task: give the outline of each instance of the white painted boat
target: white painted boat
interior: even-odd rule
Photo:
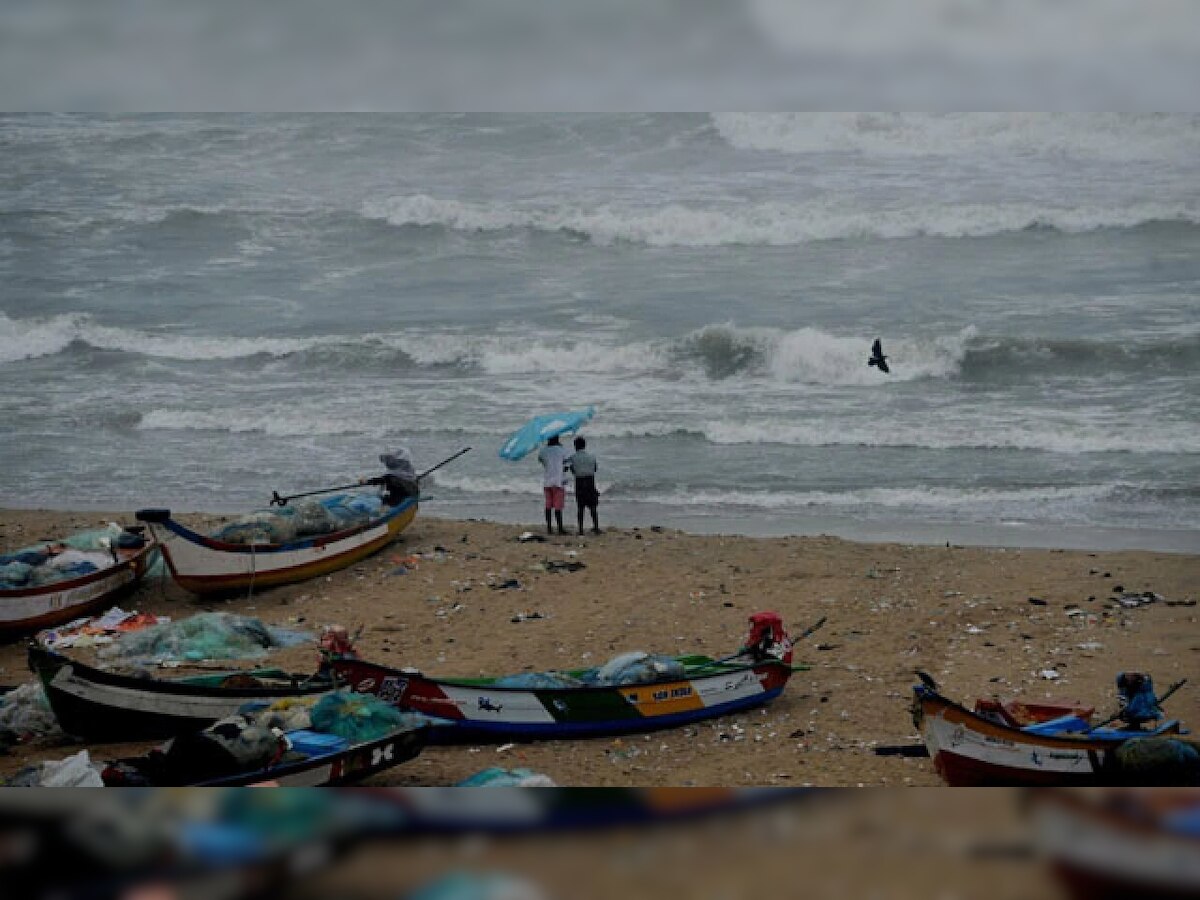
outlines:
[[[170,509],[149,509],[137,511],[137,519],[148,523],[163,552],[168,567],[176,581],[185,589],[197,594],[227,594],[302,581],[344,568],[378,551],[396,538],[416,518],[418,498],[410,497],[394,507],[384,507],[382,513],[365,524],[326,534],[284,543],[234,544],[195,532],[172,518]]]
[[[10,638],[56,626],[93,613],[117,601],[134,590],[148,569],[156,548],[155,542],[147,541],[142,547],[131,549],[116,549],[111,552],[112,564],[75,578],[29,587],[0,590],[0,637]]]

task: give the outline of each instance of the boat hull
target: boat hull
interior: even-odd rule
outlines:
[[[1085,786],[1107,784],[1114,778],[1111,755],[1121,744],[1141,736],[1090,739],[1032,734],[982,717],[924,688],[916,688],[915,718],[937,772],[950,786]],[[1178,723],[1171,723],[1153,736],[1178,734]]]
[[[64,732],[78,738],[94,742],[162,739],[200,730],[223,718],[233,715],[246,703],[257,702],[271,703],[297,697],[319,697],[334,690],[330,684],[293,689],[207,687],[175,681],[135,678],[105,671],[81,664],[35,644],[29,648],[29,665],[42,682],[47,699]]]
[[[418,511],[417,499],[409,499],[368,525],[285,544],[240,545],[223,542],[197,533],[170,518],[169,513],[146,518],[161,546],[168,568],[181,587],[199,595],[231,594],[303,581],[347,567],[377,552],[397,538],[413,521]]]
[[[504,688],[435,679],[358,660],[337,660],[332,663],[335,673],[355,691],[376,694],[402,709],[445,720],[445,727],[436,729],[431,741],[439,744],[470,740],[535,740],[580,738],[644,732],[679,726],[756,707],[779,697],[791,673],[790,667],[780,662],[766,662],[712,675],[694,675],[684,679],[626,686],[531,690]]]
[[[149,542],[144,548],[113,566],[77,578],[27,589],[0,591],[0,640],[11,639],[63,624],[92,613],[123,598],[135,590],[147,570],[156,546]]]

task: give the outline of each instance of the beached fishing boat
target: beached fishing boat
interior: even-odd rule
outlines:
[[[1084,792],[1052,790],[1034,791],[1029,800],[1035,832],[1041,854],[1048,858],[1070,897],[1082,900],[1122,900],[1135,897],[1144,900],[1180,900],[1200,896],[1200,789]]]
[[[59,625],[87,615],[119,600],[134,590],[149,568],[156,550],[155,544],[131,532],[123,532],[121,537],[128,536],[128,540],[112,541],[103,551],[85,554],[94,562],[77,568],[92,570],[59,580],[10,588],[0,587],[0,639],[12,638]],[[41,551],[25,551],[35,554]]]
[[[929,683],[914,686],[913,720],[925,743],[939,775],[951,786],[1079,786],[1123,783],[1139,774],[1121,770],[1115,752],[1129,742],[1179,734],[1182,728],[1178,720],[1165,720],[1150,730],[1093,726],[1088,720],[1072,714],[1020,727],[1006,723],[991,715],[972,711],[944,697]]]
[[[417,757],[428,742],[430,727],[428,721],[394,730],[382,737],[356,743],[336,736],[309,730],[297,730],[286,732],[290,747],[274,764],[237,771],[216,772],[202,767],[206,760],[196,759],[197,768],[191,768],[171,758],[171,753],[159,749],[139,757],[129,757],[110,763],[101,775],[106,785],[119,786],[132,784],[161,787],[188,786],[216,787],[262,785],[286,787],[306,787],[340,785],[358,782]]]
[[[418,510],[418,497],[412,496],[393,506],[385,506],[365,523],[328,533],[278,543],[262,542],[237,543],[200,534],[176,521],[168,509],[145,509],[137,512],[137,519],[148,523],[160,544],[167,564],[176,581],[186,590],[203,595],[233,593],[302,581],[338,570],[361,560],[381,549],[396,538],[414,519]]]
[[[274,669],[220,672],[170,679],[155,679],[125,675],[93,667],[64,656],[35,641],[28,648],[28,663],[43,685],[46,697],[64,732],[87,741],[122,741],[166,738],[202,729],[235,713],[247,703],[273,703],[291,699],[319,697],[335,689],[332,679],[318,674],[293,675]]]
[[[378,695],[403,710],[413,711],[447,721],[431,738],[436,742],[483,739],[515,740],[576,738],[650,731],[743,711],[769,702],[780,695],[792,673],[792,644],[777,613],[760,613],[751,617],[752,628],[744,650],[723,660],[699,656],[673,657],[670,676],[628,684],[587,684],[591,669],[553,674],[581,686],[511,687],[512,678],[450,679],[429,677],[414,669],[391,668],[358,659],[352,654],[333,655],[328,662],[332,671],[354,691]]]

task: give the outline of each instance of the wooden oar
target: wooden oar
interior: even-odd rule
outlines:
[[[355,483],[298,493],[287,496],[281,496],[277,491],[273,491],[270,505],[284,507],[290,500],[316,495],[354,489],[362,487],[361,483]],[[431,473],[464,454],[473,448],[466,447],[427,470],[415,476],[418,481]]]
[[[429,469],[417,475],[418,481],[445,465],[470,451],[472,448],[468,446],[449,457],[445,459]]]

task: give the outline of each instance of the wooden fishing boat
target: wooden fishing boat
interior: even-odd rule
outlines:
[[[1150,731],[1090,726],[1086,720],[1071,715],[1018,728],[968,709],[942,696],[935,688],[923,683],[914,687],[913,718],[939,774],[951,786],[1079,786],[1107,784],[1116,779],[1114,751],[1130,741],[1181,733],[1179,720],[1166,720]]]
[[[111,563],[92,572],[76,577],[34,586],[0,590],[0,640],[13,638],[56,626],[90,614],[119,600],[134,591],[151,564],[156,547],[153,541],[143,541],[140,546],[125,548],[115,546],[108,553]]]
[[[102,774],[106,784],[115,786],[129,784],[128,771],[133,770],[147,786],[163,787],[186,786],[219,787],[262,785],[285,787],[310,787],[348,784],[360,781],[415,758],[427,746],[430,729],[428,721],[418,725],[398,729],[382,737],[354,744],[343,739],[313,731],[291,731],[286,734],[293,748],[271,766],[219,774],[207,773],[199,775],[171,762],[169,756],[160,749],[139,757],[125,758],[109,764]]]
[[[176,581],[187,590],[200,595],[227,594],[297,582],[329,573],[353,564],[378,551],[396,538],[414,519],[418,510],[418,498],[410,496],[397,505],[383,508],[381,514],[365,524],[330,533],[283,543],[236,544],[199,534],[173,519],[168,509],[144,509],[136,513],[138,519],[149,524],[161,547],[167,564]]]
[[[288,699],[320,696],[336,689],[328,675],[292,675],[273,669],[229,671],[162,680],[124,675],[91,667],[56,652],[37,642],[31,642],[28,651],[29,666],[43,684],[46,697],[64,732],[87,741],[121,741],[159,739],[200,730],[235,713],[245,704],[263,702],[269,704]]]
[[[565,739],[653,731],[738,712],[770,702],[781,694],[792,673],[792,645],[776,613],[760,613],[751,617],[752,630],[743,652],[720,661],[704,656],[676,656],[683,676],[635,684],[600,686],[526,688],[498,686],[498,678],[444,679],[429,677],[414,669],[395,669],[361,660],[350,654],[330,656],[329,666],[355,692],[376,694],[403,710],[414,711],[446,721],[445,726],[434,730],[433,741]],[[586,670],[564,673],[578,679]]]
[[[1082,900],[1120,900],[1135,897],[1141,900],[1179,900],[1200,896],[1200,789],[1084,792],[1049,790],[1035,791],[1029,799],[1035,834],[1040,848],[1071,897]]]

